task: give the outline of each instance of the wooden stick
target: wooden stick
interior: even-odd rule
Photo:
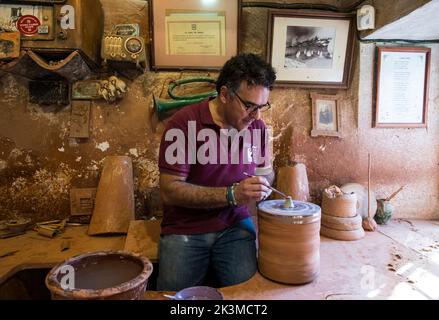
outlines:
[[[282,192],[278,190],[273,187],[269,186],[266,186],[270,189],[276,193],[280,195],[284,198],[288,200],[290,198],[292,197],[288,196]],[[245,172],[243,172],[244,175],[248,177],[256,177],[255,175],[251,175]]]
[[[400,188],[387,198],[386,197],[385,201],[389,201],[393,198],[401,191],[402,191],[405,186],[401,186]]]
[[[371,155],[369,152],[368,159],[368,216],[370,219],[371,215],[371,207],[370,203],[371,187]]]
[[[368,155],[369,160],[368,163],[368,202],[367,200],[368,206],[368,214],[367,218],[364,219],[362,223],[363,228],[367,231],[375,231],[377,228],[377,224],[375,220],[373,219],[371,211],[371,174],[372,158],[370,152]]]

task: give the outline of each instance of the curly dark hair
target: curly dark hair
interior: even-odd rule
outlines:
[[[272,90],[274,82],[276,79],[276,73],[272,66],[256,55],[251,53],[240,54],[229,59],[222,68],[216,83],[216,89],[219,94],[222,86],[225,86],[234,92],[238,90],[242,81],[246,81],[250,85],[261,85]]]

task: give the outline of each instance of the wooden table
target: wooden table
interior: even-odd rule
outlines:
[[[112,250],[123,250],[126,236],[99,237],[95,236],[92,237],[87,234],[88,226],[80,226],[78,227],[69,227],[65,228],[64,232],[52,239],[41,236],[34,231],[28,231],[23,235],[12,238],[4,239],[0,239],[0,256],[12,252],[16,252],[13,254],[0,259],[0,285],[14,274],[22,270],[33,268],[50,268],[74,256],[90,252]],[[62,252],[62,248],[67,241],[70,247]]]

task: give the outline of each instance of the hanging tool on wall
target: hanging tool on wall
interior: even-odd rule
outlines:
[[[216,79],[209,77],[192,77],[173,81],[169,83],[168,88],[168,95],[173,99],[160,99],[153,95],[154,102],[154,106],[156,111],[159,116],[171,110],[179,109],[185,106],[198,103],[208,98],[212,98],[216,97],[218,93],[217,93],[216,89],[203,93],[194,94],[192,95],[180,96],[173,93],[174,89],[181,85],[185,84],[194,83],[205,82],[214,84],[216,83]]]
[[[111,76],[107,79],[99,80],[87,80],[75,82],[72,89],[72,100],[95,100],[103,98],[108,102],[114,102],[118,99],[122,99],[127,91],[127,86],[125,82],[119,78],[115,76]]]

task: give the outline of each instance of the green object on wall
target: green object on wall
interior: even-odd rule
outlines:
[[[193,78],[187,78],[173,81],[169,84],[168,89],[168,95],[173,99],[161,99],[153,96],[154,106],[156,110],[159,115],[163,113],[174,109],[178,109],[186,106],[192,104],[198,103],[208,98],[215,98],[218,94],[216,89],[203,93],[194,94],[192,95],[180,96],[173,94],[173,90],[178,86],[184,84],[200,82],[206,82],[214,84],[216,83],[216,79],[209,77],[197,77]]]
[[[200,82],[205,82],[214,84],[216,83],[216,79],[209,77],[195,77],[191,78],[186,78],[173,81],[169,84],[168,89],[168,94],[172,99],[177,100],[185,100],[200,99],[204,99],[210,97],[216,97],[218,93],[217,92],[215,88],[214,90],[204,93],[184,96],[178,96],[174,94],[173,95],[173,90],[178,86],[184,84]]]

